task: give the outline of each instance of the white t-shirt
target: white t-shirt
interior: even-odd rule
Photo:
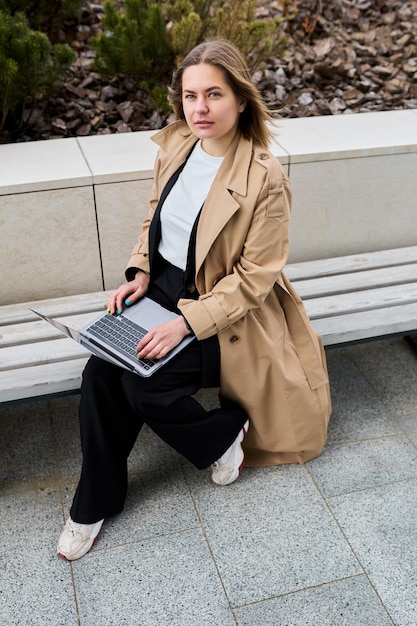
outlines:
[[[163,258],[173,265],[183,270],[186,270],[188,248],[191,232],[197,216],[207,196],[208,192],[222,161],[223,157],[215,157],[208,154],[201,148],[201,141],[198,141],[179,177],[166,199],[162,207],[160,216],[161,222],[161,240],[158,249]]]

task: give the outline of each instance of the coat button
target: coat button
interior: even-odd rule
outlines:
[[[229,340],[231,344],[232,343],[235,343],[239,341],[239,337],[235,335],[234,335],[232,336],[231,336]]]
[[[269,159],[269,155],[266,153],[260,153],[259,155],[259,159],[262,160],[267,160]]]
[[[189,283],[186,288],[187,292],[190,293],[194,293],[196,289],[196,287],[194,283]]]

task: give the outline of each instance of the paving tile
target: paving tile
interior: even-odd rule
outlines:
[[[417,449],[403,436],[393,437],[333,446],[328,446],[321,456],[309,462],[308,465],[326,497],[338,495],[352,491],[368,488],[390,482],[413,477],[417,477]]]
[[[199,524],[192,498],[183,476],[182,470],[178,467],[162,471],[140,472],[129,475],[129,481],[128,494],[123,512],[116,516],[106,519],[93,550],[97,551],[117,545],[139,541],[150,537],[197,527]],[[63,491],[63,504],[66,518],[71,506],[76,484],[67,484]]]
[[[219,407],[219,388],[211,388],[209,389],[205,389],[198,391],[195,395],[196,400],[208,411]]]
[[[292,594],[240,608],[235,611],[239,626],[359,626],[392,626],[392,622],[365,576],[360,576],[309,589]]]
[[[130,479],[128,495],[124,511],[119,515],[105,521],[97,541],[93,549],[97,551],[113,546],[140,541],[150,537],[195,528],[199,525],[194,505],[180,469],[176,470],[137,473]],[[68,502],[67,511],[72,501],[72,494]]]
[[[375,589],[392,618],[395,626],[414,626],[417,622],[417,535],[416,530],[417,508],[417,480],[415,479],[329,499],[329,504],[347,538]]]
[[[417,446],[417,433],[412,433],[408,436],[413,445]]]
[[[190,469],[187,470],[197,506],[222,579],[233,606],[256,601],[359,573],[360,569],[348,546],[318,493],[305,468],[301,466],[283,466],[279,467],[244,470],[238,481],[226,487],[220,487],[213,484],[208,475],[205,480]]]
[[[57,444],[57,452],[61,474],[63,481],[69,483],[78,482],[81,467],[82,459],[78,420],[79,395],[73,397],[58,399],[51,402],[54,422],[54,431]],[[160,470],[166,468],[174,468],[179,466],[178,454],[160,439],[145,425],[141,431],[129,458],[128,465],[130,472]]]
[[[350,348],[329,350],[327,354],[327,359],[331,389],[333,409],[328,430],[328,443],[331,444],[396,434],[401,432],[400,427],[377,395],[378,390],[374,389],[365,379],[350,356],[356,353]]]
[[[129,458],[128,465],[130,472],[143,471],[153,471],[168,468],[176,469],[179,465],[179,455],[167,444],[158,437],[145,425],[144,425]]]
[[[53,423],[53,430],[56,449],[56,453],[61,479],[64,482],[73,482],[77,481],[80,473],[82,459],[80,439],[78,417],[79,395],[75,395],[51,400],[51,411]]]
[[[417,433],[417,413],[415,412],[409,415],[403,415],[398,418],[398,421],[402,429],[406,432]]]
[[[56,484],[58,477],[56,472],[54,444],[51,431],[49,406],[47,402],[34,402],[0,408],[0,495],[7,493]]]
[[[22,494],[13,494],[0,499],[0,606],[1,624],[5,626],[78,626],[78,621],[70,566],[56,556],[56,545],[57,521],[62,515],[59,492],[50,490],[36,490]]]
[[[416,550],[417,479],[402,479],[416,473],[417,427],[414,380],[416,359],[401,339],[328,351],[328,358],[334,407],[328,443],[322,456],[306,465],[245,469],[239,481],[222,489],[211,482],[209,472],[199,472],[146,428],[142,431],[129,460],[129,491],[124,512],[104,525],[97,544],[87,556],[71,565],[55,557],[56,541],[72,499],[81,461],[77,417],[78,395],[0,409],[0,622],[6,626],[98,626],[195,626],[328,626],[413,626],[417,623]],[[209,408],[217,403],[216,389],[202,398]],[[320,494],[313,481],[317,481],[328,501]]]
[[[417,360],[415,354],[402,339],[394,339],[377,342],[370,348],[365,345],[360,345],[355,348],[355,361],[360,371],[377,392],[380,398],[396,417],[413,414],[417,408]]]
[[[74,575],[80,614],[80,625],[124,626],[235,626],[235,622],[202,532],[197,530],[169,535],[138,543],[109,550],[93,552],[74,564]]]

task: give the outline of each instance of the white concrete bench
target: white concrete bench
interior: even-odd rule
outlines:
[[[287,265],[286,273],[303,299],[315,329],[322,336],[324,345],[328,347],[396,335],[414,335],[417,331],[417,246]],[[107,292],[99,292],[0,307],[1,356],[0,361],[0,396],[2,402],[14,401],[78,391],[80,387],[81,373],[88,357],[86,350],[36,317],[29,309],[33,308],[78,329],[105,309]]]
[[[100,292],[0,306],[0,396],[1,402],[29,399],[79,390],[81,381],[81,374],[89,355],[88,351],[33,314],[30,308],[37,310],[78,330],[95,317],[105,310],[107,298],[107,292]]]
[[[402,248],[292,264],[287,266],[286,273],[303,300],[315,330],[321,335],[325,346],[332,346],[394,335],[406,335],[417,331],[417,246]]]

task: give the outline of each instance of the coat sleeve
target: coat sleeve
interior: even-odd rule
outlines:
[[[200,296],[199,300],[183,299],[179,301],[179,308],[189,323],[198,339],[203,339],[221,332],[232,325],[247,314],[249,310],[260,308],[273,287],[287,261],[289,249],[289,222],[291,207],[291,189],[289,181],[276,160],[272,167],[266,168],[266,174],[257,197],[252,206],[241,206],[241,216],[237,219],[244,219],[247,211],[251,213],[246,234],[243,238],[239,256],[230,269],[210,290]],[[224,231],[219,237],[234,237],[233,231],[228,233]],[[236,225],[229,224],[230,230]],[[255,178],[259,186],[259,177]]]

